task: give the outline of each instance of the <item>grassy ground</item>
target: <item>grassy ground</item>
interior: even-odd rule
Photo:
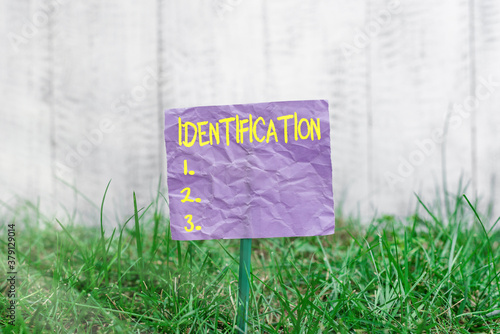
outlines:
[[[266,239],[253,241],[249,333],[500,333],[500,269],[499,230],[490,230],[493,222],[480,221],[465,198],[457,197],[455,205],[447,215],[421,204],[413,216],[401,221],[389,216],[382,216],[368,224],[352,219],[337,219],[336,235],[321,237]],[[17,315],[15,327],[6,326],[8,300],[5,293],[0,294],[0,323],[5,333],[157,333],[232,333],[237,302],[238,240],[183,242],[171,241],[167,219],[161,213],[161,201],[155,201],[150,207],[140,210],[119,228],[112,231],[84,228],[71,224],[45,220],[31,204],[11,212],[17,227]],[[14,221],[2,222],[1,255],[7,247],[6,225]],[[2,255],[0,271],[7,272],[7,258]],[[1,279],[0,291],[7,289],[6,281]]]

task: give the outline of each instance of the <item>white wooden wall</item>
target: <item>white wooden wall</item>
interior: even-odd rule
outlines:
[[[162,110],[173,107],[319,98],[331,101],[335,198],[347,212],[408,214],[415,209],[415,191],[427,201],[434,200],[445,182],[449,192],[456,193],[460,178],[469,185],[467,192],[472,198],[477,192],[484,204],[496,202],[500,188],[500,86],[494,83],[488,96],[481,95],[478,105],[466,116],[447,117],[453,105],[465,103],[484,79],[500,83],[500,2],[493,0],[405,0],[401,2],[381,0],[212,0],[141,0],[76,1],[60,0],[0,0],[0,200],[11,207],[24,198],[39,200],[48,213],[55,208],[94,216],[98,212],[84,198],[99,203],[107,183],[111,179],[107,211],[109,221],[132,212],[132,190],[136,191],[141,205],[148,204],[156,189],[159,177],[165,170],[165,156],[162,138]],[[427,154],[420,153],[417,142],[428,142],[434,132],[445,127],[449,119],[444,154],[442,144],[432,146]],[[395,184],[389,186],[388,175],[399,178]],[[96,224],[96,220],[82,218],[87,224]],[[414,161],[413,166],[402,163],[402,159]],[[81,194],[77,194],[67,184],[75,186]]]

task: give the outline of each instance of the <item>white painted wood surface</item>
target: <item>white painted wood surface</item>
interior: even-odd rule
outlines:
[[[0,188],[0,201],[13,207],[22,199],[39,200],[45,212],[79,212],[83,223],[94,225],[97,211],[85,198],[99,203],[108,180],[112,179],[107,205],[108,225],[132,211],[132,191],[136,191],[141,205],[147,205],[155,192],[160,174],[165,172],[165,156],[162,138],[162,110],[173,107],[319,98],[330,100],[335,197],[345,211],[369,216],[373,211],[401,214],[413,213],[416,192],[427,201],[432,201],[444,186],[454,195],[461,179],[470,186],[465,192],[472,197],[477,193],[485,206],[498,200],[500,188],[500,81],[500,2],[493,0],[420,0],[398,1],[372,0],[300,1],[196,0],[178,1],[156,0],[132,1],[0,0]],[[478,104],[470,113],[452,114],[454,104],[462,104],[475,95],[475,86],[481,86],[477,96]],[[448,127],[444,145],[431,141],[433,133]],[[486,88],[481,85],[486,81],[494,82]],[[68,184],[78,189],[79,195]]]

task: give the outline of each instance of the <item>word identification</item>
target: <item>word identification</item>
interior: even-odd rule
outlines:
[[[181,146],[192,147],[197,141],[199,146],[212,145],[215,143],[219,145],[221,141],[221,131],[219,124],[225,125],[225,138],[225,142],[228,147],[230,143],[230,132],[235,134],[236,142],[243,144],[246,132],[250,144],[254,141],[269,143],[270,138],[274,138],[275,142],[278,142],[280,137],[287,144],[289,139],[288,128],[288,120],[291,120],[291,125],[293,125],[293,136],[295,141],[310,139],[314,141],[316,136],[317,140],[321,140],[320,118],[312,119],[302,118],[299,120],[296,112],[292,114],[276,117],[276,121],[283,121],[284,127],[283,134],[278,136],[273,119],[269,119],[267,124],[263,117],[257,117],[254,121],[254,117],[251,113],[248,118],[241,118],[238,116],[221,119],[214,123],[210,123],[207,121],[202,121],[195,124],[191,122],[182,122],[181,116],[178,119],[178,144]],[[257,130],[261,127],[261,131]],[[230,130],[233,126],[233,131]]]

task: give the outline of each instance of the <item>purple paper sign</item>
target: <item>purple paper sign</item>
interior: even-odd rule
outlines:
[[[235,239],[310,236],[334,234],[334,212],[328,104],[325,100],[303,101],[279,102],[170,109],[165,112],[165,141],[166,145],[171,233],[174,240]]]

